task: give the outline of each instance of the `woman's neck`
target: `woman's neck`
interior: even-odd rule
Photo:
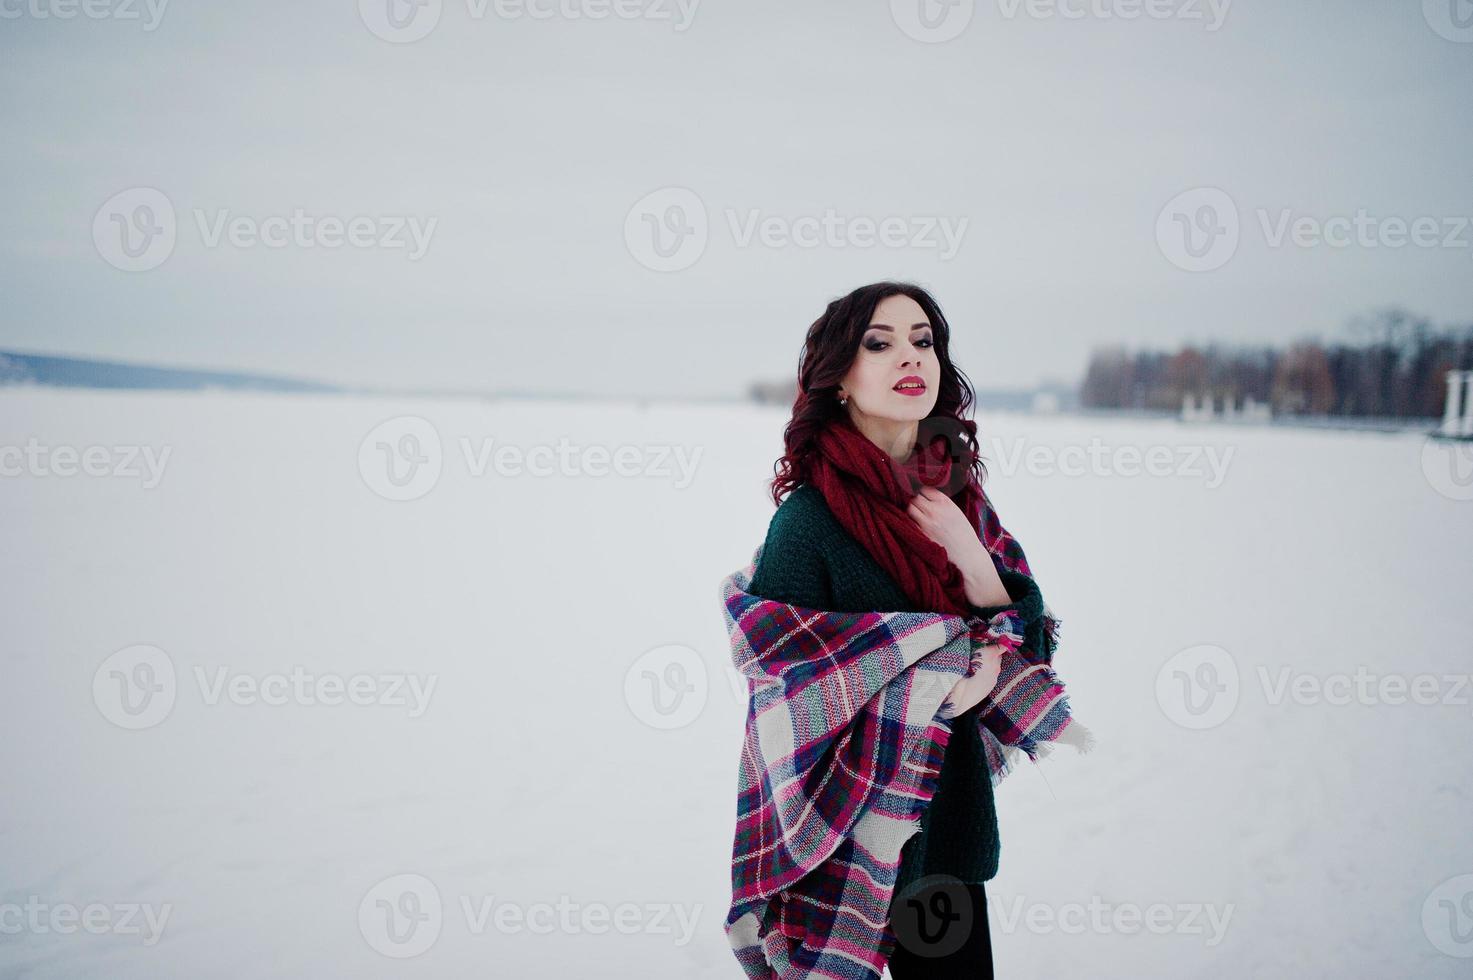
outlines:
[[[850,416],[855,428],[894,460],[903,463],[909,460],[915,451],[918,432],[918,422],[914,420],[901,421],[860,414],[856,409]]]

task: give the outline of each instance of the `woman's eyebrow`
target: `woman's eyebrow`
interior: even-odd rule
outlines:
[[[878,329],[893,333],[895,328],[890,325],[882,323],[871,323],[868,328],[871,329]],[[910,329],[913,331],[920,329],[931,329],[931,324],[924,322],[920,322],[912,325]]]

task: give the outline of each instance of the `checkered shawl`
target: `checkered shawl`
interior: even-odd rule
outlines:
[[[888,921],[901,847],[919,828],[919,816],[934,796],[952,727],[941,708],[953,685],[976,668],[982,647],[994,643],[1006,648],[998,684],[976,713],[994,785],[1010,772],[1020,752],[1036,761],[1047,742],[1062,741],[1086,752],[1093,739],[1071,719],[1063,687],[1051,668],[1053,630],[1021,608],[987,618],[928,612],[833,612],[772,601],[746,592],[761,556],[760,546],[747,567],[721,580],[733,665],[748,681],[750,699],[740,766],[732,871],[732,900],[724,929],[747,977],[775,980],[814,976],[860,980],[877,980],[897,941]],[[985,504],[978,531],[1002,566],[1028,574],[1022,554]]]

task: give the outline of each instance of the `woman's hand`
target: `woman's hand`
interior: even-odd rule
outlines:
[[[955,685],[943,704],[941,713],[943,718],[953,718],[969,710],[978,704],[992,692],[999,677],[1004,647],[994,644],[978,648],[977,655],[981,659],[974,674],[964,678]]]
[[[944,547],[950,561],[963,573],[968,600],[977,606],[1003,605],[1011,601],[1011,597],[1002,583],[992,559],[967,516],[957,504],[943,492],[931,486],[923,486],[910,503],[907,512],[927,537]]]

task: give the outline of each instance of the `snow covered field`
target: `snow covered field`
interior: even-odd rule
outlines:
[[[739,977],[723,932],[743,695],[728,667],[716,586],[760,544],[772,506],[762,497],[786,413],[739,406],[686,407],[0,389],[3,645],[0,649],[0,976],[45,978],[386,977]],[[999,788],[1003,869],[988,887],[997,975],[1168,978],[1463,977],[1473,966],[1473,489],[1447,452],[1417,436],[984,414],[993,497],[1063,623],[1058,665],[1100,747],[1088,757],[1062,752]]]

